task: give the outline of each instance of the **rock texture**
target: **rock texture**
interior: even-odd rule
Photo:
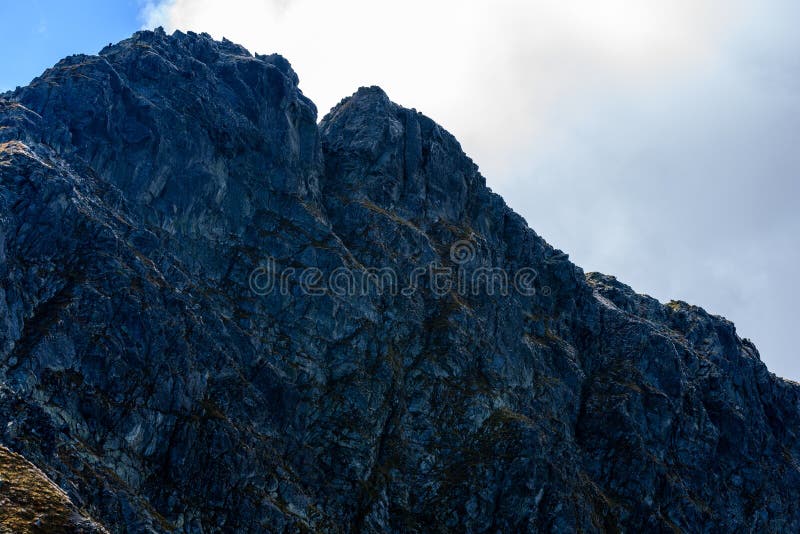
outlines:
[[[456,140],[429,118],[392,103],[380,88],[361,88],[316,124],[316,107],[297,89],[298,77],[281,56],[253,56],[239,46],[204,35],[144,31],[93,56],[70,56],[22,89],[0,96],[0,442],[42,469],[75,503],[112,532],[525,532],[580,531],[792,532],[800,530],[800,386],[770,374],[752,344],[738,337],[732,323],[680,301],[663,305],[606,275],[586,274],[536,234],[492,192]],[[469,278],[481,269],[528,274],[511,291],[464,291],[457,283],[443,287],[429,265]],[[413,278],[412,291],[309,286],[302,273],[308,268],[362,282],[376,273],[397,272],[398,286]],[[269,292],[254,282],[253,273],[288,273]]]

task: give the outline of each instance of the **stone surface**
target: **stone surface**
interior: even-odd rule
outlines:
[[[392,103],[380,88],[361,88],[316,123],[316,107],[297,89],[298,77],[281,56],[253,56],[237,45],[203,35],[144,31],[93,56],[70,56],[22,89],[0,96],[0,442],[42,469],[75,503],[112,532],[284,532],[797,531],[800,527],[800,386],[769,374],[752,343],[738,337],[732,323],[683,302],[662,304],[601,273],[586,274],[536,234],[492,192],[453,136],[425,116]],[[509,273],[509,291],[458,285],[481,271]],[[289,274],[270,291],[252,281],[258,267]],[[301,272],[317,268],[322,280],[344,273],[345,284],[309,288]],[[396,272],[397,288],[359,285],[376,273]],[[442,286],[435,273],[451,268],[453,287]]]

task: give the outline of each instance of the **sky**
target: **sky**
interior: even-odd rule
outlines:
[[[3,2],[0,6],[0,44],[7,53],[0,60],[0,91],[24,84],[67,53],[93,53],[143,27],[203,31],[241,43],[254,52],[284,54],[298,71],[301,88],[323,113],[361,85],[381,85],[395,102],[421,110],[455,134],[493,188],[542,236],[585,269],[613,274],[636,290],[664,301],[682,299],[735,321],[739,335],[754,340],[771,372],[800,381],[800,362],[794,330],[798,321],[800,242],[800,34],[794,27],[800,16],[798,0],[428,0],[172,0]]]

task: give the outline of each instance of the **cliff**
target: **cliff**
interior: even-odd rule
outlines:
[[[252,55],[239,45],[197,34],[142,32],[93,56],[69,56],[24,88],[0,96],[0,443],[44,471],[77,509],[113,532],[290,532],[800,531],[800,386],[770,374],[751,343],[739,337],[732,323],[680,301],[664,305],[605,275],[584,272],[540,237],[493,192],[453,136],[422,114],[394,104],[380,88],[360,88],[317,123],[317,108],[298,90],[298,77],[283,57]]]

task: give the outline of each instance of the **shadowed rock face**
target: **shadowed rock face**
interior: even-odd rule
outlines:
[[[538,236],[490,190],[456,140],[429,118],[392,103],[379,88],[363,88],[339,104],[317,126],[315,106],[297,89],[297,76],[280,56],[253,56],[237,45],[200,34],[142,32],[93,56],[72,56],[0,101],[0,442],[43,469],[75,503],[113,532],[342,531],[797,531],[800,527],[800,386],[770,375],[752,344],[737,337],[733,324],[684,303],[661,304],[604,275],[586,274]],[[370,270],[396,273],[398,291],[303,287],[300,273],[307,267],[361,281]],[[506,291],[440,286],[431,264],[469,280],[480,269],[527,274],[526,283]],[[252,278],[259,266],[293,274],[268,292]]]

